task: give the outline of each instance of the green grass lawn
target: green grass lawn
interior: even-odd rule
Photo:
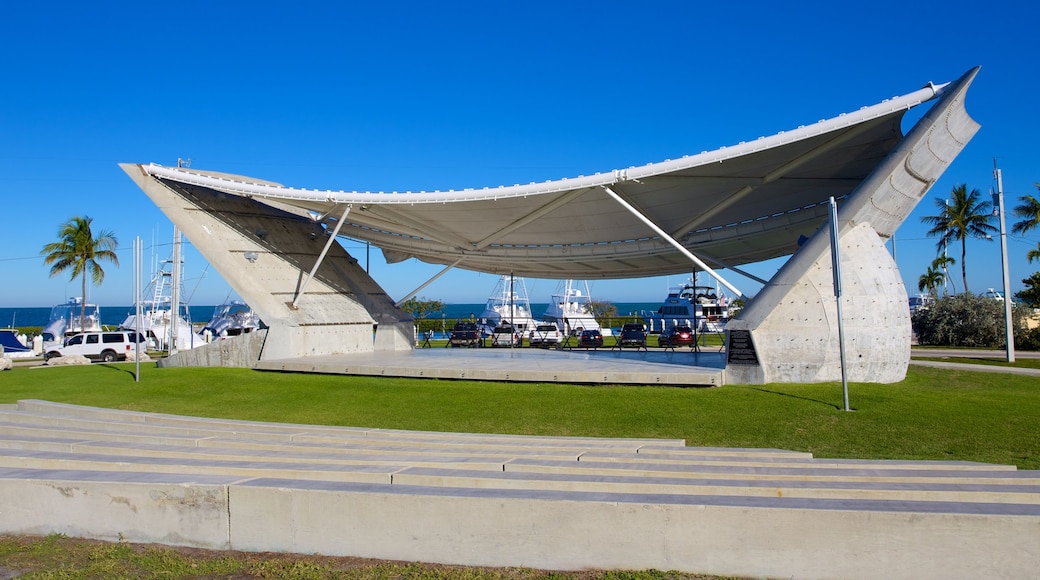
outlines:
[[[812,452],[818,457],[967,460],[1016,465],[1026,469],[1040,469],[1040,381],[1033,377],[911,367],[906,380],[894,385],[850,384],[851,412],[843,412],[841,384],[733,385],[706,389],[651,386],[591,386],[537,383],[506,383],[280,373],[220,368],[155,368],[154,364],[143,365],[141,382],[134,381],[132,364],[97,364],[83,367],[18,368],[0,374],[0,404],[33,399],[130,410],[251,420],[420,430],[577,436],[678,438],[692,446],[769,447]]]

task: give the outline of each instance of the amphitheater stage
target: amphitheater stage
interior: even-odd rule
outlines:
[[[407,351],[328,355],[259,361],[256,366],[258,370],[377,376],[527,382],[559,382],[581,384],[626,384],[692,386],[722,386],[726,355],[715,347],[702,347],[698,352],[689,348],[663,349],[589,349],[475,348],[419,348]]]

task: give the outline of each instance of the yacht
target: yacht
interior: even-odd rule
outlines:
[[[210,321],[205,325],[200,333],[207,342],[212,339],[217,339],[249,333],[261,328],[261,322],[257,314],[244,302],[237,300],[230,300],[216,307]]]
[[[101,331],[99,306],[95,304],[84,303],[84,299],[80,297],[74,297],[63,303],[52,307],[48,321],[42,331],[44,343],[48,345],[62,346],[67,338],[82,332],[95,331]]]
[[[491,336],[496,326],[503,322],[507,322],[522,335],[535,328],[536,322],[533,318],[525,285],[523,279],[508,275],[503,275],[488,299],[484,310],[478,319],[483,336]]]
[[[697,285],[695,279],[670,289],[666,298],[656,312],[643,312],[642,316],[648,327],[648,332],[664,332],[677,325],[687,325],[699,332],[721,333],[730,317],[729,300],[718,288],[704,285]]]
[[[146,336],[149,341],[149,348],[153,350],[164,351],[171,349],[176,338],[176,349],[181,350],[191,349],[204,344],[202,338],[194,332],[190,322],[190,316],[186,304],[182,302],[174,309],[170,295],[172,274],[165,266],[170,263],[165,261],[163,265],[153,277],[146,292],[151,294],[151,300],[140,299],[141,320],[138,324],[136,312],[128,315],[119,326],[119,330],[137,330]]]
[[[583,289],[576,288],[573,280],[566,280],[561,282],[542,317],[542,321],[555,324],[559,330],[567,336],[579,336],[583,330],[600,330],[601,328],[595,317],[593,310],[587,282],[583,282]]]

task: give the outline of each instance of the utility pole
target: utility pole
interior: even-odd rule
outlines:
[[[1004,305],[1006,348],[1006,362],[1015,363],[1015,354],[1012,315],[1012,304],[1010,294],[1009,270],[1007,252],[1007,239],[1005,222],[1004,199],[1002,185],[1002,174],[996,163],[996,158],[994,158],[994,177],[997,182],[997,191],[994,197],[994,211],[999,219],[1000,243],[1002,262],[1003,301]]]

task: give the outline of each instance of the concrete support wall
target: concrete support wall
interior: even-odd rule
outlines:
[[[413,322],[411,316],[395,307],[393,301],[355,260],[338,243],[334,243],[294,309],[292,305],[328,239],[326,231],[314,220],[248,198],[223,194],[206,188],[164,181],[150,177],[138,165],[124,164],[123,168],[194,245],[242,298],[254,309],[269,328],[260,358],[270,360],[305,356],[409,349],[413,347]]]
[[[221,367],[254,368],[262,353],[268,331],[262,329],[249,333],[215,340],[209,344],[188,350],[183,350],[174,355],[158,360],[157,365],[162,368],[168,367],[217,366]]]
[[[753,307],[727,325],[727,331],[742,329],[751,330],[759,365],[729,363],[726,369],[726,384],[759,384],[775,382],[821,382],[841,380],[840,349],[838,334],[837,303],[834,295],[831,256],[826,236],[816,235],[815,239],[825,246],[803,275],[789,281],[779,275],[752,303]],[[898,270],[882,241],[868,223],[848,231],[841,239],[844,326],[849,381],[890,383],[903,380],[909,363],[911,334],[907,295]]]
[[[903,222],[980,127],[963,108],[966,92],[977,72],[976,68],[948,87],[938,101],[866,180],[841,204],[838,215],[842,273],[847,375],[850,381],[890,383],[904,379],[909,362],[911,332],[906,290],[884,243]],[[773,382],[823,382],[841,380],[836,300],[833,287],[828,224],[814,234],[727,327],[727,384],[759,384]]]

